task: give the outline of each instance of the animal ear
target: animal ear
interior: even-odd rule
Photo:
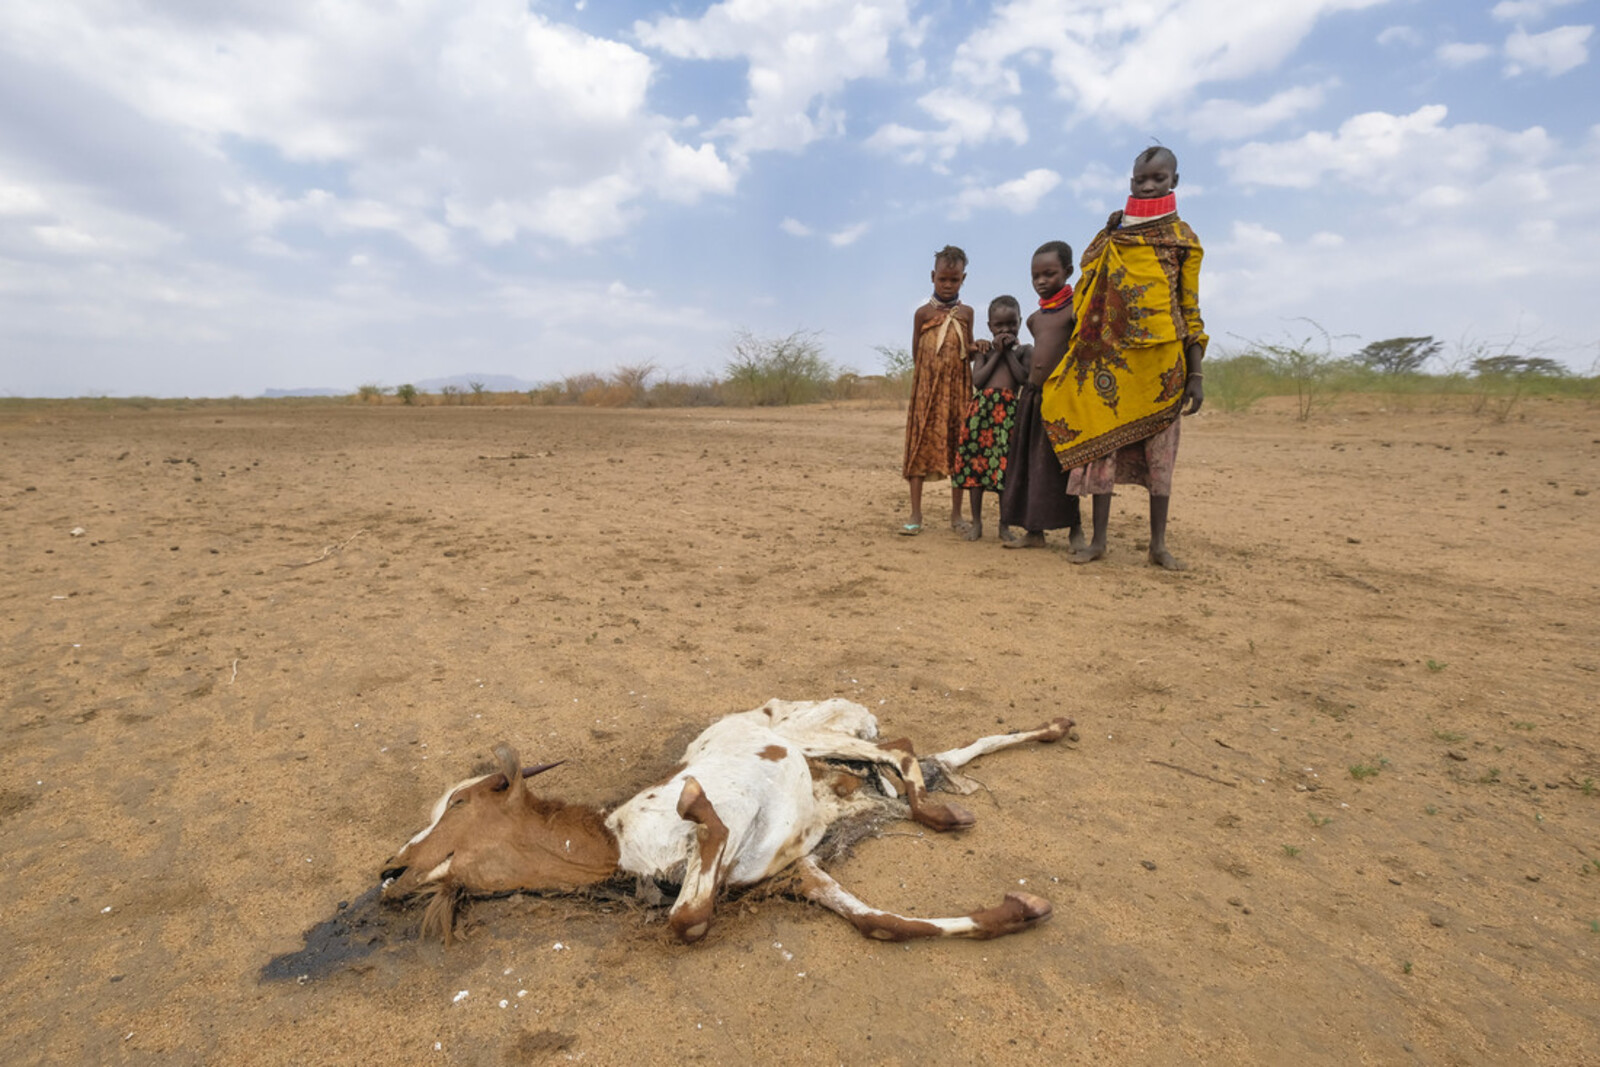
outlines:
[[[517,752],[506,743],[502,742],[495,745],[493,750],[506,783],[507,792],[514,795],[524,795],[526,791],[520,767],[520,762]]]

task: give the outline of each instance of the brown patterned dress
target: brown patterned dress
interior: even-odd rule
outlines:
[[[936,311],[928,317],[915,341],[912,393],[906,424],[903,478],[948,477],[956,468],[959,436],[973,392],[968,354],[968,329],[957,313],[962,304],[947,309],[930,300]]]

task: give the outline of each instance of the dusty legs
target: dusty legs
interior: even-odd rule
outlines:
[[[1166,531],[1171,496],[1150,495],[1150,534],[1148,559],[1151,564],[1170,571],[1184,571],[1188,566],[1171,554],[1166,545]],[[1105,557],[1107,549],[1107,530],[1111,507],[1112,493],[1093,495],[1092,539],[1088,545],[1069,553],[1069,561],[1076,564],[1090,563]]]
[[[922,506],[923,491],[925,479],[921,476],[908,477],[909,497],[911,514],[909,523],[904,528],[905,532],[919,531],[923,523]],[[951,492],[951,528],[958,532],[964,532],[966,527],[962,519],[961,489],[952,485]]]

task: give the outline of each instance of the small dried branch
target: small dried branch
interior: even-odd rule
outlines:
[[[322,561],[341,551],[356,538],[366,532],[364,528],[357,531],[341,543],[326,546],[318,557],[304,562],[296,563],[285,563],[279,565],[288,568],[298,568],[313,565]]]

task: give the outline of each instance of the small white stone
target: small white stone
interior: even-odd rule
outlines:
[[[453,998],[452,1003],[458,1003],[469,996],[469,990],[461,990]]]
[[[112,910],[112,906],[107,906],[101,909],[101,914],[109,914]]]
[[[508,1008],[509,1001],[505,999],[501,999],[499,1002],[499,1007],[503,1009]]]

